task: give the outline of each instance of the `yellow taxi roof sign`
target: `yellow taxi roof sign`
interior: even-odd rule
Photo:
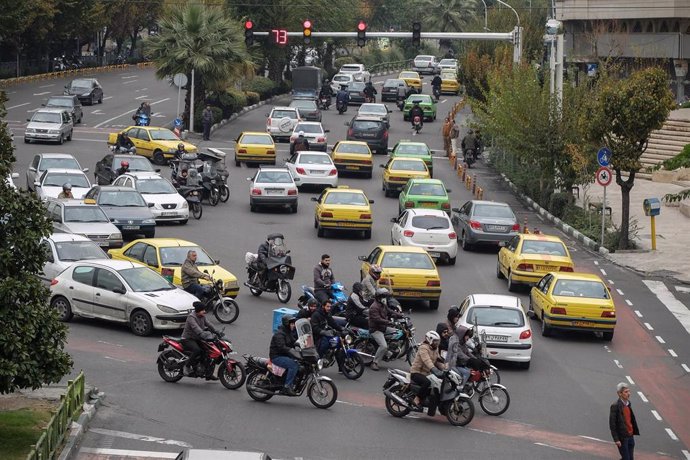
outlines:
[[[95,200],[91,198],[86,198],[88,199],[84,199],[83,202],[85,204],[96,204],[96,202]]]

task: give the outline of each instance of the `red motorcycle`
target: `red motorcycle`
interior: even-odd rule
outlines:
[[[207,375],[208,366],[213,366],[209,375],[214,373],[218,365],[217,376],[221,383],[228,389],[238,389],[243,385],[246,379],[246,373],[243,364],[229,356],[234,353],[231,342],[223,337],[223,333],[219,333],[213,340],[207,341],[200,340],[199,343],[202,349],[203,356],[191,377],[199,378]],[[184,349],[181,343],[182,339],[178,337],[163,336],[163,342],[158,346],[159,355],[157,359],[158,372],[162,379],[168,382],[176,382],[184,377],[183,369],[189,359],[188,353]]]

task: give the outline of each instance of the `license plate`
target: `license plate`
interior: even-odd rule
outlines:
[[[596,325],[595,323],[584,321],[573,321],[572,324],[573,326],[578,327],[592,327]]]
[[[487,335],[486,338],[487,342],[507,342],[509,337],[508,336],[496,335]]]
[[[269,195],[281,195],[282,193],[282,191],[280,190],[266,190],[268,196]]]
[[[441,254],[438,252],[428,252],[429,256],[431,256],[433,258],[439,258]]]
[[[349,222],[342,222],[338,224],[338,226],[345,227],[354,227],[359,224]]]
[[[545,272],[549,272],[557,269],[557,267],[553,267],[544,265],[536,265],[537,271]]]
[[[165,211],[167,212],[162,212],[162,215],[165,216],[176,216],[177,214],[177,212],[173,211]]]
[[[349,170],[357,170],[360,168],[357,166],[347,166],[346,169]]]
[[[418,297],[422,296],[422,293],[421,292],[411,291],[407,291],[405,292],[401,292],[396,294],[398,295],[406,297]]]
[[[111,244],[107,241],[101,241],[97,243],[100,247],[101,246],[107,247]]]
[[[503,232],[506,230],[506,227],[497,225],[487,225],[486,228],[488,231],[492,231]]]
[[[140,228],[140,226],[136,225],[129,225],[127,226],[123,226],[123,230],[139,230]]]
[[[426,202],[428,203],[420,203],[421,207],[424,208],[433,208],[437,207],[437,204],[435,203],[430,203]]]
[[[312,175],[323,175],[324,173],[324,171],[318,170],[308,170],[308,173]]]

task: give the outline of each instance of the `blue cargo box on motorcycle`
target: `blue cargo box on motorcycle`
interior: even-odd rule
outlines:
[[[281,324],[282,317],[286,315],[291,315],[295,316],[298,314],[298,310],[287,308],[279,308],[274,310],[273,311],[273,318],[272,333],[275,333]]]

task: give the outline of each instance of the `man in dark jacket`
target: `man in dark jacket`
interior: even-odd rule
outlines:
[[[114,171],[112,170],[112,166],[114,158],[113,154],[108,154],[96,164],[95,175],[98,185],[110,185],[115,178]]]
[[[320,356],[323,356],[329,348],[329,339],[335,336],[335,331],[341,332],[342,330],[341,326],[336,322],[331,313],[331,304],[329,300],[325,300],[322,304],[311,316],[310,320],[312,328],[312,332],[316,342],[318,351]]]
[[[213,111],[212,112],[211,107],[208,103],[205,108],[202,112],[203,139],[206,141],[210,140],[210,133],[214,118]]]
[[[318,303],[315,298],[311,298],[307,301],[306,308],[300,309],[297,315],[297,319],[310,319],[311,317],[316,311],[318,307]]]
[[[636,419],[629,400],[630,394],[628,383],[622,382],[617,385],[618,400],[610,406],[609,424],[612,437],[614,442],[618,448],[622,460],[633,460],[635,443],[634,436],[640,434],[636,421]]]
[[[348,322],[353,326],[368,329],[368,305],[364,298],[364,287],[362,283],[356,282],[352,286],[352,291],[347,301],[345,317]]]
[[[455,329],[455,324],[460,315],[459,310],[456,306],[453,306],[448,310],[447,319],[445,322],[438,323],[436,327],[436,331],[441,338],[439,349],[442,352],[448,350],[448,341]]]
[[[206,314],[205,305],[201,302],[193,302],[194,312],[190,313],[186,320],[182,335],[182,339],[181,343],[183,347],[189,354],[189,360],[183,370],[184,374],[188,376],[195,374],[202,352],[198,342],[200,340],[208,340],[213,338],[213,334],[217,334],[216,330],[205,318]],[[206,380],[217,380],[218,378],[213,375],[214,366],[209,366],[207,361],[206,366]]]
[[[371,369],[376,371],[379,370],[379,362],[385,355],[388,350],[387,344],[385,338],[385,333],[394,331],[393,324],[389,319],[389,310],[385,303],[385,301],[390,292],[385,288],[378,288],[374,298],[375,300],[369,309],[369,332],[371,336],[377,343],[378,347],[371,365]]]
[[[331,267],[330,269],[331,259],[328,254],[323,254],[320,259],[320,263],[314,267],[313,272],[314,294],[319,303],[323,305],[325,301],[331,299],[331,285],[336,282]]]
[[[286,376],[284,382],[284,386],[282,393],[289,396],[296,396],[294,389],[294,381],[300,366],[292,356],[296,351],[294,348],[296,340],[293,334],[296,320],[292,315],[284,315],[281,320],[281,325],[273,336],[270,343],[269,356],[272,362],[276,365],[286,369]]]

